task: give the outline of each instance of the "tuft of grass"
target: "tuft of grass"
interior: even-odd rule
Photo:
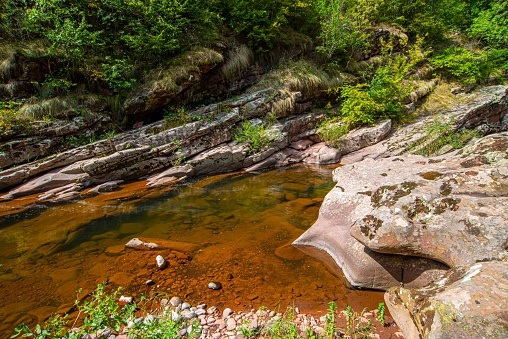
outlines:
[[[414,85],[416,88],[413,92],[409,93],[408,98],[412,103],[416,103],[422,98],[426,96],[433,91],[433,90],[436,86],[439,80],[435,79],[434,80],[428,81],[427,82],[419,81]]]
[[[146,87],[155,91],[162,90],[176,91],[179,84],[186,80],[192,80],[193,73],[199,72],[201,68],[208,66],[211,67],[223,62],[223,56],[219,53],[213,50],[206,48],[196,48],[173,59],[170,66],[166,68],[159,68],[146,78],[144,87]]]
[[[46,99],[39,99],[32,103],[28,103],[22,106],[20,110],[20,115],[25,118],[30,119],[34,119],[38,120],[46,118],[52,118],[61,117],[67,115],[69,111],[74,110],[73,100],[67,97],[63,98],[57,97],[56,98]]]
[[[16,51],[14,50],[9,53],[9,54],[0,64],[0,81],[3,82],[8,82],[14,75],[17,69],[16,56]]]
[[[348,75],[338,72],[330,74],[319,68],[311,62],[306,60],[300,60],[295,62],[287,62],[280,65],[279,67],[264,75],[257,84],[250,88],[249,92],[251,93],[269,88],[282,89],[302,92],[303,96],[308,96],[313,93],[326,90],[331,87],[340,86],[349,79]]]
[[[301,338],[299,331],[295,322],[295,312],[293,307],[288,307],[285,313],[278,319],[266,325],[265,330],[267,338],[276,339],[297,339]]]
[[[476,137],[480,137],[479,133],[471,130],[455,131],[453,127],[453,119],[450,121],[446,121],[436,118],[425,127],[425,136],[409,146],[408,150],[410,153],[423,155],[428,157],[441,154],[441,153],[459,149],[463,147],[472,139]]]
[[[255,124],[250,121],[245,121],[242,125],[240,129],[237,129],[234,137],[237,142],[241,144],[247,144],[249,148],[252,153],[256,153],[260,151],[263,147],[267,146],[273,141],[274,137],[270,132],[270,126],[267,124]]]
[[[373,57],[359,62],[351,61],[347,64],[346,71],[356,75],[364,75],[362,74],[373,67],[376,67],[382,64],[384,60],[384,56],[375,56]]]
[[[461,97],[455,95],[450,91],[454,88],[462,86],[458,83],[448,82],[441,79],[431,93],[427,97],[420,106],[416,110],[416,115],[422,115],[444,111],[454,106],[455,106],[461,102]]]
[[[243,71],[251,64],[254,59],[254,53],[250,48],[245,45],[242,45],[236,49],[234,53],[226,63],[222,67],[222,71],[227,79],[232,79],[238,76],[240,76]]]

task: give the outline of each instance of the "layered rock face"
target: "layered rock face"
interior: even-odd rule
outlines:
[[[386,299],[390,311],[407,338],[505,338],[507,334],[508,314],[506,310],[508,243],[508,132],[495,133],[473,141],[461,150],[432,158],[416,155],[402,155],[402,150],[425,134],[416,124],[399,130],[383,142],[350,154],[344,158],[346,164],[336,169],[333,176],[336,186],[326,197],[316,223],[293,244],[317,256],[328,256],[354,287],[388,289]],[[506,129],[508,106],[505,86],[487,89],[478,98],[445,116],[458,126],[487,127],[494,131]]]

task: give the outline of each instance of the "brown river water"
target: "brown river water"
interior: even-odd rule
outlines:
[[[320,205],[324,197],[334,185],[330,174],[335,166],[299,166],[253,174],[239,172],[203,178],[175,187],[148,189],[143,181],[126,183],[117,191],[86,198],[74,203],[48,207],[35,204],[36,196],[0,203],[0,338],[8,337],[16,326],[22,323],[32,326],[56,312],[76,312],[72,307],[78,288],[90,293],[99,283],[109,280],[111,286],[124,286],[123,294],[137,297],[155,292],[166,293],[170,297],[175,295],[192,304],[204,303],[222,308],[228,307],[237,310],[266,307],[283,311],[288,306],[297,306],[303,312],[319,315],[325,313],[330,301],[334,300],[341,309],[349,305],[355,310],[375,309],[383,299],[383,292],[352,290],[347,288],[341,277],[331,272],[323,262],[308,256],[289,245],[317,220]],[[124,248],[124,244],[134,237],[162,239],[175,242],[177,251],[143,251]],[[160,253],[170,261],[169,267],[161,272],[155,268],[155,256]],[[221,282],[223,289],[216,291],[207,289],[209,281]],[[150,278],[156,284],[148,287],[144,284]],[[28,204],[30,208],[19,207]]]

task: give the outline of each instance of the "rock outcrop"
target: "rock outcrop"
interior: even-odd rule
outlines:
[[[474,338],[508,338],[508,262],[492,261],[456,267],[447,272],[441,279],[422,289],[409,289],[397,287],[390,289],[385,296],[385,300],[392,315],[403,332],[406,338],[441,338],[445,339]]]
[[[153,186],[166,185],[179,180],[197,175],[221,173],[242,169],[253,171],[272,166],[285,166],[303,161],[321,164],[338,162],[343,154],[377,143],[389,133],[392,121],[387,120],[375,126],[352,132],[343,139],[344,149],[338,150],[325,145],[316,134],[316,125],[325,118],[324,114],[305,112],[298,108],[300,93],[269,89],[228,101],[199,108],[186,113],[193,121],[174,128],[164,120],[102,140],[15,167],[0,172],[0,190],[11,189],[4,199],[11,199],[36,193],[47,192],[40,196],[40,200],[62,201],[62,196],[71,199],[76,198],[79,192],[88,187],[121,180],[135,179],[148,175],[148,184]],[[249,145],[234,141],[234,132],[245,121],[260,124],[270,121],[271,126],[269,132],[271,143],[255,153],[251,152]],[[102,186],[93,191],[100,193]]]
[[[391,313],[407,338],[506,338],[507,329],[506,299],[508,248],[508,218],[505,212],[508,206],[508,132],[500,132],[508,129],[508,98],[506,85],[483,89],[469,102],[443,115],[456,131],[462,128],[475,128],[480,132],[499,132],[473,141],[460,150],[429,158],[419,155],[402,154],[425,137],[425,126],[433,117],[424,118],[421,122],[398,129],[385,141],[349,154],[340,161],[345,165],[334,170],[335,188],[326,196],[316,223],[293,243],[317,257],[327,257],[329,262],[338,267],[353,286],[387,289],[386,300]]]

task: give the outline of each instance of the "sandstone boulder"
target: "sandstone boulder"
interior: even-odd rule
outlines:
[[[457,156],[429,161],[417,161],[405,158],[395,162],[390,159],[375,161],[365,161],[354,165],[354,174],[347,167],[335,174],[338,181],[349,180],[368,175],[372,178],[382,177],[382,180],[371,179],[370,184],[364,183],[365,192],[369,197],[364,215],[355,221],[351,229],[351,235],[370,249],[377,252],[420,256],[436,260],[451,266],[467,265],[477,261],[498,257],[506,252],[508,221],[505,212],[508,205],[508,171],[505,166],[508,162],[508,131],[483,138],[460,152]]]
[[[392,316],[407,338],[441,338],[445,339],[482,338],[508,338],[508,261],[491,261],[456,267],[447,272],[443,277],[425,288],[417,289],[409,289],[398,287],[394,287],[385,294],[385,300]]]

